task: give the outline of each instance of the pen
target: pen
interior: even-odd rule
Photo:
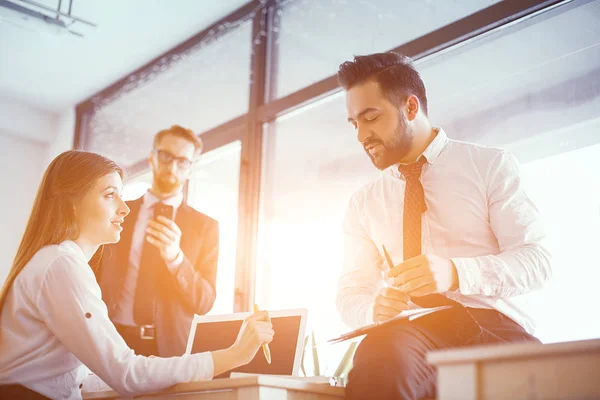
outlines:
[[[393,263],[390,256],[385,247],[385,245],[382,245],[383,250],[386,261],[391,269],[395,268],[394,267]]]
[[[269,346],[266,343],[262,345],[264,355],[266,360],[268,364],[271,364],[271,355]],[[256,314],[259,310],[258,305],[256,304],[254,304],[254,313]]]

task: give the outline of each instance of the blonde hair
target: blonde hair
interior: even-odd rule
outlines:
[[[7,277],[0,291],[0,318],[7,294],[18,275],[38,250],[47,245],[58,244],[65,240],[75,240],[79,235],[79,230],[77,225],[75,205],[92,187],[97,179],[116,171],[123,179],[123,171],[116,163],[98,154],[75,150],[71,150],[58,155],[47,168],[39,186],[23,236]]]
[[[174,136],[182,138],[187,140],[193,144],[195,148],[195,156],[201,153],[203,149],[203,142],[199,137],[194,134],[192,130],[184,128],[178,125],[174,125],[169,128],[162,130],[157,133],[154,138],[154,142],[153,146],[156,148],[164,136]]]

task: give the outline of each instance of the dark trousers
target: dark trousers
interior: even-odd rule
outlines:
[[[158,356],[158,351],[157,342],[156,338],[150,339],[142,339],[140,333],[139,326],[137,329],[132,327],[123,326],[118,324],[114,324],[117,330],[122,337],[130,348],[133,349],[136,355],[151,356]]]
[[[14,400],[18,399],[25,400],[49,400],[49,398],[42,395],[21,385],[17,384],[12,384],[10,385],[0,385],[0,400]]]
[[[472,345],[526,341],[540,342],[530,335],[519,325],[509,318],[494,310],[490,310],[456,307],[419,318],[411,322],[384,328],[374,334],[367,335],[358,346],[353,362],[353,368],[350,372],[346,389],[346,399],[418,399],[436,396],[436,369],[427,363],[426,354],[431,351]]]

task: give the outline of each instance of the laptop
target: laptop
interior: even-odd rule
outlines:
[[[268,311],[275,333],[273,340],[269,345],[272,363],[267,364],[262,348],[258,350],[254,358],[250,363],[215,377],[216,378],[227,378],[233,372],[240,372],[258,374],[297,376],[299,372],[305,334],[307,315],[307,309],[290,309],[284,310]],[[243,321],[251,313],[245,312],[224,315],[195,315],[191,327],[185,354],[191,354],[225,349],[231,346],[235,341]]]

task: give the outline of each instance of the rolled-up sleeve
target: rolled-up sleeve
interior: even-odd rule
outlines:
[[[352,328],[356,328],[373,322],[373,309],[375,297],[379,288],[383,286],[382,273],[380,267],[382,261],[378,249],[365,230],[360,218],[361,203],[355,194],[350,201],[343,224],[344,240],[344,255],[342,273],[339,279],[336,300],[338,311],[345,324]]]
[[[165,358],[137,356],[125,343],[108,317],[106,305],[101,298],[101,292],[90,267],[74,257],[62,256],[55,260],[45,273],[40,290],[36,299],[37,306],[44,318],[44,322],[53,333],[76,357],[101,379],[118,392],[125,395],[150,392],[164,389],[177,383],[212,379],[214,370],[212,355],[208,352],[180,357]]]
[[[537,208],[525,193],[520,175],[518,162],[513,155],[501,151],[491,164],[487,176],[487,191],[490,225],[499,245],[500,253],[475,257],[452,258],[458,272],[460,292],[465,295],[480,295],[494,297],[509,297],[523,294],[541,287],[551,276],[551,254],[545,245],[546,235],[543,221]]]

